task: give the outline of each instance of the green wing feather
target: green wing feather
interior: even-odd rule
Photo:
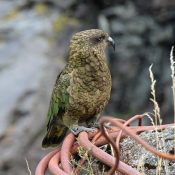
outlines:
[[[71,77],[67,74],[65,74],[61,73],[57,78],[55,85],[53,90],[51,99],[48,113],[47,130],[46,136],[44,138],[42,144],[43,147],[54,146],[59,144],[59,143],[64,137],[66,133],[67,129],[62,123],[61,121],[68,104],[69,96],[67,89],[70,85],[70,79]]]
[[[69,87],[70,83],[70,76],[66,75],[68,74],[62,76],[61,73],[60,74],[57,78],[57,80],[53,90],[48,113],[48,122],[47,129],[49,129],[49,123],[53,123],[50,121],[58,119],[57,120],[61,119],[61,117],[67,106],[69,98],[69,93],[68,95],[67,88]]]

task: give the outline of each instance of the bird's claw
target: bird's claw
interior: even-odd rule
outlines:
[[[104,127],[108,129],[111,129],[112,127],[110,123],[104,123]]]
[[[107,129],[112,129],[111,123],[104,123],[104,127]],[[95,122],[92,128],[96,129],[100,129],[99,123],[96,122],[96,124]]]
[[[79,133],[83,131],[90,132],[95,132],[96,128],[89,128],[82,126],[76,126],[70,129],[71,131],[74,135],[78,135]]]

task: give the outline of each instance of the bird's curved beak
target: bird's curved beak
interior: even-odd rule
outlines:
[[[115,43],[113,39],[109,36],[107,40],[107,41],[113,48],[115,52]]]

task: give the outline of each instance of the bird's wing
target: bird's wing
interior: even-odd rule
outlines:
[[[55,124],[57,124],[62,117],[66,109],[68,103],[69,97],[69,93],[68,95],[67,88],[68,88],[70,84],[70,80],[71,78],[69,74],[66,74],[60,73],[60,75],[58,76],[53,90],[49,108],[48,115],[47,130],[48,130]]]

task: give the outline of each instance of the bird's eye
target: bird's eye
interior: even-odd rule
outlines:
[[[101,42],[105,39],[105,36],[98,36],[91,38],[91,41],[95,44],[97,44]]]
[[[98,37],[96,39],[98,42],[103,41],[104,37],[102,36]]]
[[[103,38],[101,37],[96,38],[99,40],[97,41],[102,41]]]

